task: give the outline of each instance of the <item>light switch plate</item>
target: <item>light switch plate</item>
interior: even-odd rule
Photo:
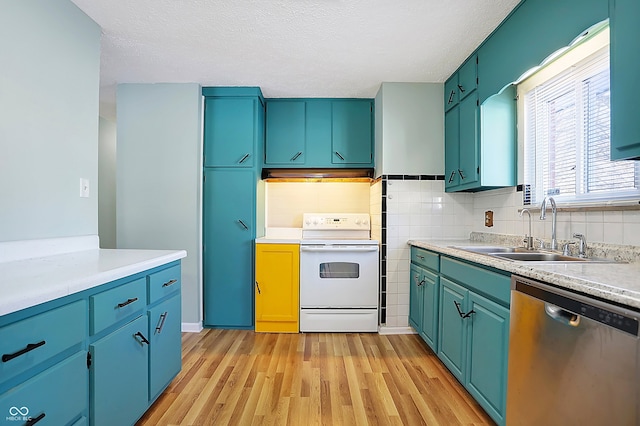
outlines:
[[[80,197],[83,198],[88,198],[90,194],[90,192],[89,179],[84,178],[80,178]]]

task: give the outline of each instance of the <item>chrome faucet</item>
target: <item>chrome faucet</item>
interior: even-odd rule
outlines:
[[[529,218],[529,231],[528,235],[525,235],[525,241],[527,250],[533,250],[534,247],[533,242],[532,229],[531,214],[529,210],[530,209],[523,208],[519,214],[521,218],[525,212],[528,214]]]
[[[557,249],[556,226],[557,208],[556,203],[553,197],[546,196],[543,200],[541,204],[540,211],[540,220],[546,220],[546,211],[547,201],[551,202],[552,214],[552,224],[551,247],[552,251]]]
[[[584,235],[579,233],[575,233],[574,232],[573,237],[579,239],[579,249],[578,256],[582,258],[586,258],[586,254],[587,246],[586,239]]]

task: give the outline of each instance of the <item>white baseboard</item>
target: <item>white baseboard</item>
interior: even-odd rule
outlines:
[[[202,331],[203,330],[202,323],[198,322],[199,323],[182,323],[181,326],[181,331],[184,332],[189,332],[198,333]]]
[[[379,326],[378,331],[378,333],[382,335],[403,334],[416,334],[416,332],[413,328],[409,326],[403,327],[395,327]]]

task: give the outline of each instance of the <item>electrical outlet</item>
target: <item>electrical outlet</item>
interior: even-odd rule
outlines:
[[[83,198],[88,198],[90,194],[90,192],[89,179],[84,178],[80,178],[80,197]]]
[[[494,215],[493,211],[485,211],[485,226],[488,227],[492,227],[493,225],[493,215]]]

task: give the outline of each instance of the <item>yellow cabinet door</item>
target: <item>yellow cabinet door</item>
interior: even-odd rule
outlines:
[[[256,310],[255,325],[255,332],[284,332],[295,333],[299,332],[299,244],[256,244],[256,261],[255,306]]]

